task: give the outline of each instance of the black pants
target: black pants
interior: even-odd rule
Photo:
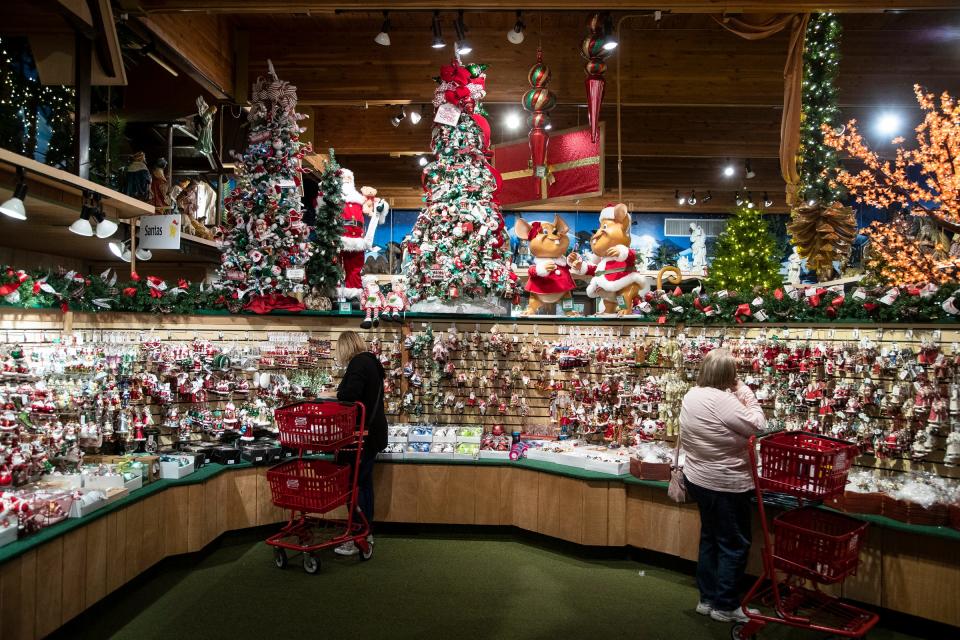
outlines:
[[[722,492],[701,487],[685,479],[689,494],[698,504],[701,520],[701,533],[696,577],[701,601],[709,604],[715,609],[723,611],[735,610],[741,606],[739,585],[743,577],[751,545],[751,514],[750,491],[740,493]]]
[[[372,526],[374,515],[373,469],[376,458],[376,453],[367,454],[365,450],[361,455],[358,476],[358,494],[356,507],[362,512]],[[342,465],[349,465],[353,474],[353,466],[356,460],[356,449],[343,449],[338,452],[336,462]],[[352,481],[352,474],[350,480]]]

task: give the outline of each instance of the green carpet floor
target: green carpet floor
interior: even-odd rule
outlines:
[[[324,553],[320,575],[306,575],[297,559],[283,572],[273,566],[271,549],[257,541],[260,532],[225,539],[217,548],[199,557],[166,563],[61,629],[54,637],[76,639],[219,639],[276,638],[387,639],[504,638],[517,639],[729,639],[729,627],[693,613],[697,596],[692,575],[626,558],[626,552],[600,552],[509,533],[463,533],[446,531],[415,534],[396,533],[378,536],[373,559],[365,563]],[[774,639],[819,638],[824,636],[770,626],[760,637]],[[870,634],[870,640],[919,637],[880,628]]]

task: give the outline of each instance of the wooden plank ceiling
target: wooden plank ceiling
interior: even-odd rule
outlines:
[[[642,211],[678,210],[673,191],[712,191],[713,200],[696,208],[704,212],[729,210],[736,190],[751,190],[757,199],[766,190],[773,198],[776,210],[785,212],[778,157],[787,33],[758,41],[746,41],[722,29],[711,16],[696,12],[757,8],[794,10],[814,8],[812,2],[727,3],[716,1],[676,1],[663,3],[617,2],[620,9],[672,9],[657,24],[649,12],[623,20],[619,47],[609,61],[605,102],[607,195],[578,205],[589,210],[617,197],[617,102],[619,93],[622,125],[622,199]],[[442,21],[448,48],[439,51],[429,48],[431,13],[392,11],[391,47],[385,48],[372,42],[383,18],[379,11],[327,12],[345,3],[311,2],[248,3],[231,0],[141,0],[135,3],[150,19],[192,16],[179,11],[207,11],[230,26],[236,37],[249,42],[246,58],[250,80],[265,72],[268,57],[283,78],[298,86],[301,109],[311,116],[311,135],[318,152],[334,146],[343,164],[354,169],[361,183],[376,186],[399,207],[419,206],[420,169],[414,156],[428,151],[433,75],[450,58],[455,12],[445,3]],[[917,81],[932,90],[960,93],[960,14],[954,1],[833,2],[836,11],[954,7],[953,11],[845,14],[839,96],[845,118],[854,117],[869,122],[880,111],[897,108],[915,122],[919,118],[911,88]],[[473,52],[467,60],[488,63],[488,100],[495,143],[524,137],[525,126],[513,132],[504,126],[505,115],[517,111],[539,43],[554,75],[550,86],[560,103],[552,115],[555,131],[586,123],[583,61],[578,52],[587,13],[581,2],[523,2],[524,7],[574,8],[578,11],[526,11],[527,37],[521,45],[508,44],[505,35],[516,19],[513,11],[468,11],[465,16]],[[415,127],[408,120],[395,128],[388,122],[401,105],[424,111],[424,120]],[[439,7],[440,2],[359,2],[348,5],[361,8]],[[735,178],[723,178],[721,171],[728,159],[739,169]],[[745,181],[742,166],[750,158],[757,177]],[[465,7],[507,7],[506,2],[463,3]]]

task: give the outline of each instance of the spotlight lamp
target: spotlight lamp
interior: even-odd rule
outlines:
[[[0,212],[13,219],[22,220],[26,220],[26,213],[24,201],[27,193],[27,186],[25,180],[25,170],[21,167],[17,167],[17,183],[14,189],[11,197],[0,205]]]
[[[751,209],[755,208],[755,204],[753,200],[752,193],[748,192],[747,192],[747,200],[746,205],[748,209]]]
[[[101,239],[105,239],[110,237],[118,230],[118,224],[106,218],[102,208],[100,194],[94,195],[95,206],[90,213],[97,222],[96,229],[96,236]]]
[[[399,113],[391,118],[391,125],[398,128],[402,121],[406,118],[406,114],[404,109],[405,108],[401,107]]]
[[[692,190],[691,193],[690,197],[688,199],[688,203],[691,205],[696,205],[698,201],[697,199],[695,190]]]
[[[428,161],[426,157],[424,156],[420,156],[418,160],[418,164],[422,167],[427,165]]]
[[[520,126],[521,122],[520,116],[516,113],[511,113],[506,116],[505,123],[508,128],[512,129],[516,129]]]
[[[678,188],[676,191],[675,189],[675,198],[679,206],[682,206],[686,204],[686,199],[685,197],[680,195]]]
[[[91,216],[92,207],[94,203],[93,194],[88,191],[84,191],[81,209],[79,218],[70,225],[69,230],[78,235],[88,237],[93,236],[93,228],[89,221]]]
[[[765,208],[769,208],[773,205],[773,201],[769,196],[767,192],[764,192],[763,197],[763,203]]]
[[[522,11],[518,10],[517,9],[516,14],[517,19],[512,29],[507,34],[507,38],[510,43],[516,45],[521,44],[524,40],[525,35],[524,32],[526,26],[522,19]]]
[[[391,26],[388,11],[383,11],[383,20],[380,32],[375,36],[374,41],[383,46],[390,46],[391,44],[389,33]]]
[[[410,115],[409,113],[409,118],[412,125],[417,125],[421,121],[422,117],[422,106],[417,109],[412,111]]]
[[[745,179],[751,179],[755,178],[756,174],[752,169],[750,160],[748,158],[745,162]]]
[[[733,177],[735,173],[735,168],[728,159],[723,169],[723,175],[726,177]]]
[[[707,194],[701,198],[701,203],[706,203],[712,200],[712,195],[711,191],[708,190]]]
[[[432,48],[437,49],[441,49],[445,47],[445,42],[442,36],[442,32],[439,11],[434,11],[433,15],[432,30],[433,33]]]
[[[617,48],[618,44],[612,17],[608,13],[604,20],[604,32],[605,40],[602,48],[607,51],[612,51]]]
[[[743,205],[744,201],[744,200],[739,191],[735,191],[735,202],[737,206],[739,206]]]
[[[455,52],[460,55],[468,55],[472,50],[472,48],[466,40],[465,35],[467,31],[467,28],[464,22],[464,11],[460,10],[458,13],[458,17],[455,26],[456,37]]]

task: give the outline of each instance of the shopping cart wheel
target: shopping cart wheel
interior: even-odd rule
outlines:
[[[288,562],[288,558],[285,549],[281,548],[274,548],[274,561],[277,568],[282,569],[286,569]]]
[[[742,623],[738,623],[731,627],[731,640],[751,640],[756,637],[753,635],[748,636],[742,635],[742,631],[743,631],[746,625]]]
[[[320,559],[311,554],[304,554],[303,559],[303,567],[305,572],[312,575],[318,573],[320,569]]]

